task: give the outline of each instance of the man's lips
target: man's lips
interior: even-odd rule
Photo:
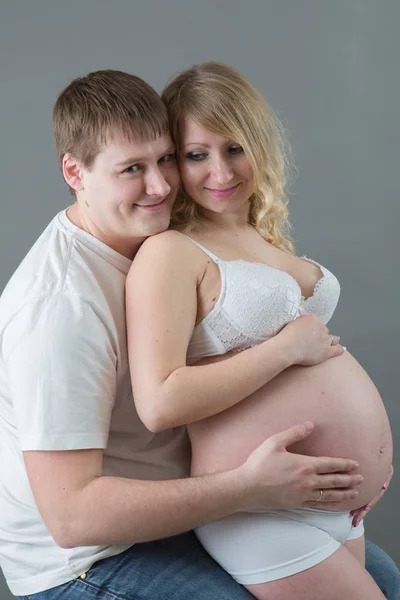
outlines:
[[[155,211],[158,209],[165,203],[166,199],[165,197],[164,199],[156,203],[154,203],[146,205],[139,204],[135,204],[135,206],[141,209],[148,211]]]
[[[222,189],[206,188],[210,193],[216,197],[221,198],[229,197],[231,195],[235,192],[240,184],[241,183],[239,183],[234,186],[228,188]]]

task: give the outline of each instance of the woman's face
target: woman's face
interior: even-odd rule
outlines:
[[[217,134],[213,133],[199,125],[189,117],[184,117],[180,142],[180,156],[179,163],[183,185],[187,193],[195,202],[206,210],[219,213],[247,213],[249,197],[254,193],[254,177],[252,167],[241,146],[231,140]]]

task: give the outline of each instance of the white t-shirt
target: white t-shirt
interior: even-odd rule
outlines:
[[[124,291],[125,281],[131,261],[72,224],[63,211],[53,219],[23,261],[9,282],[0,299],[0,564],[12,593],[21,596],[49,589],[78,577],[98,560],[122,552],[132,544],[61,549],[52,539],[37,509],[24,467],[22,451],[37,450],[66,450],[92,448],[104,448],[103,473],[120,477],[159,480],[188,476],[189,467],[189,443],[185,430],[180,428],[157,434],[150,433],[140,421],[134,407],[127,358]]]

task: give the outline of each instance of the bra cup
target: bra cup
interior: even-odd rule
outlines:
[[[256,345],[276,335],[286,325],[301,315],[314,314],[325,324],[329,321],[336,307],[340,293],[340,284],[332,273],[320,265],[322,276],[315,285],[313,295],[306,299],[302,297],[301,289],[296,280],[288,273],[263,263],[253,262],[242,260],[224,261],[197,244],[215,261],[219,268],[221,277],[221,290],[219,298],[211,311],[195,328],[188,348],[187,363],[192,364],[201,358],[208,356],[220,355],[230,351],[239,351]]]
[[[236,261],[223,264],[225,268],[226,289],[223,307],[223,311],[229,318],[233,326],[258,343],[275,335],[288,323],[296,318],[301,301],[301,291],[290,275],[282,271],[270,269],[265,264]]]

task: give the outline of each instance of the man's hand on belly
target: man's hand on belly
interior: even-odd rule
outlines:
[[[291,453],[286,449],[291,445],[307,438],[313,430],[314,426],[310,421],[295,426],[283,432],[273,435],[260,445],[236,471],[238,475],[238,481],[242,488],[243,500],[242,510],[263,509],[288,509],[313,506],[322,507],[325,502],[337,502],[356,498],[358,494],[356,487],[363,481],[361,474],[352,473],[359,465],[352,459],[304,456]]]

